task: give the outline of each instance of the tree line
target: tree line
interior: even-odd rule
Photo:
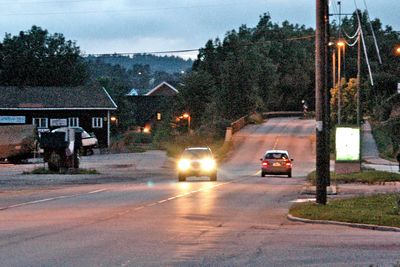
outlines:
[[[143,90],[148,89],[162,81],[167,81],[178,88],[180,92],[177,100],[171,107],[169,116],[171,120],[183,112],[190,112],[192,119],[192,127],[200,133],[220,133],[225,126],[242,116],[255,112],[282,110],[302,110],[301,100],[306,100],[312,111],[315,100],[314,29],[285,21],[280,24],[272,22],[270,14],[263,14],[255,27],[241,26],[237,29],[229,30],[222,39],[218,38],[208,40],[200,50],[191,71],[183,73],[170,73],[163,71],[152,70],[149,65],[135,64],[130,67],[125,66],[127,58],[119,57],[110,60],[123,63],[114,65],[94,57],[84,60],[76,43],[68,40],[61,34],[49,34],[47,30],[34,26],[28,31],[22,31],[17,35],[6,34],[4,40],[0,44],[0,84],[20,86],[55,86],[100,85],[106,87],[119,104],[121,116],[128,119],[122,130],[134,122],[128,120],[130,112],[124,103],[124,97],[131,87]],[[382,120],[388,119],[388,111],[382,109],[387,98],[395,93],[400,72],[399,58],[393,54],[394,47],[400,43],[400,35],[389,26],[383,27],[379,19],[371,20],[378,41],[382,60],[382,65],[377,60],[372,32],[368,25],[367,14],[359,12],[361,19],[375,85],[370,84],[364,56],[362,60],[361,79],[362,105],[364,114],[370,114]],[[342,85],[343,91],[343,122],[354,123],[356,106],[354,83],[357,72],[357,52],[356,47],[347,47]],[[359,25],[355,12],[353,16],[345,17],[341,24],[342,32],[354,33]],[[337,106],[337,88],[332,88],[331,95],[332,121],[336,122]],[[332,21],[331,26],[331,41],[336,42],[339,35],[338,21]],[[333,71],[331,65],[329,72]]]

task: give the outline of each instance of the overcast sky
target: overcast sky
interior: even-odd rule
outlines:
[[[128,53],[190,49],[196,49],[203,46],[208,39],[223,38],[225,33],[229,30],[236,29],[243,24],[253,27],[257,24],[260,15],[265,12],[269,12],[274,22],[280,23],[285,20],[315,28],[315,0],[143,0],[0,0],[0,32],[2,41],[5,33],[17,34],[21,30],[29,30],[33,24],[48,30],[52,33],[63,33],[66,38],[77,42],[83,52],[92,54],[122,52]],[[371,18],[379,18],[384,25],[390,25],[396,30],[400,30],[400,0],[355,0],[360,9],[365,9],[364,2],[368,5]],[[352,13],[355,9],[354,0],[342,0],[342,13]],[[330,13],[336,12],[332,5]],[[189,54],[181,54],[184,58]]]

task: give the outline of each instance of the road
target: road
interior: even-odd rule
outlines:
[[[287,209],[299,196],[299,192],[305,181],[304,175],[315,168],[315,156],[314,121],[294,118],[271,119],[261,125],[250,125],[234,136],[235,148],[229,160],[220,167],[218,181],[210,182],[202,178],[191,178],[186,182],[178,183],[173,170],[165,168],[158,172],[141,173],[141,178],[128,179],[135,173],[121,165],[116,182],[112,177],[91,183],[62,185],[54,188],[41,187],[20,191],[4,191],[0,195],[0,266],[372,266],[393,266],[400,261],[400,233],[382,232],[338,226],[296,223],[286,220]],[[288,149],[294,161],[293,179],[282,176],[259,177],[259,159],[267,148]]]

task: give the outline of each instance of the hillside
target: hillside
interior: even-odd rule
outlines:
[[[157,56],[149,54],[138,54],[140,55],[128,56],[117,55],[97,56],[93,56],[89,55],[85,60],[92,61],[99,61],[113,65],[119,65],[124,68],[128,70],[132,69],[133,65],[149,65],[152,71],[161,71],[169,73],[177,73],[182,71],[186,71],[192,67],[193,61],[189,59],[190,60],[185,60],[179,57],[171,56]]]

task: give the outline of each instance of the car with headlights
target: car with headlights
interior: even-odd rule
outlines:
[[[178,181],[185,181],[187,177],[192,176],[209,176],[211,181],[217,181],[217,166],[216,161],[213,156],[211,149],[207,147],[189,147],[184,150],[179,159],[177,163],[178,175]]]
[[[266,174],[281,175],[287,175],[289,178],[292,177],[292,165],[293,159],[290,159],[288,151],[284,150],[268,150],[260,160],[261,162],[261,177],[265,177]]]
[[[80,133],[82,138],[82,146],[81,151],[83,156],[90,155],[94,154],[93,153],[93,148],[97,146],[98,144],[98,140],[94,134],[90,134],[85,131],[82,127],[60,127],[62,128],[57,128],[51,131],[54,132],[65,132],[70,128],[74,129],[75,133]]]

